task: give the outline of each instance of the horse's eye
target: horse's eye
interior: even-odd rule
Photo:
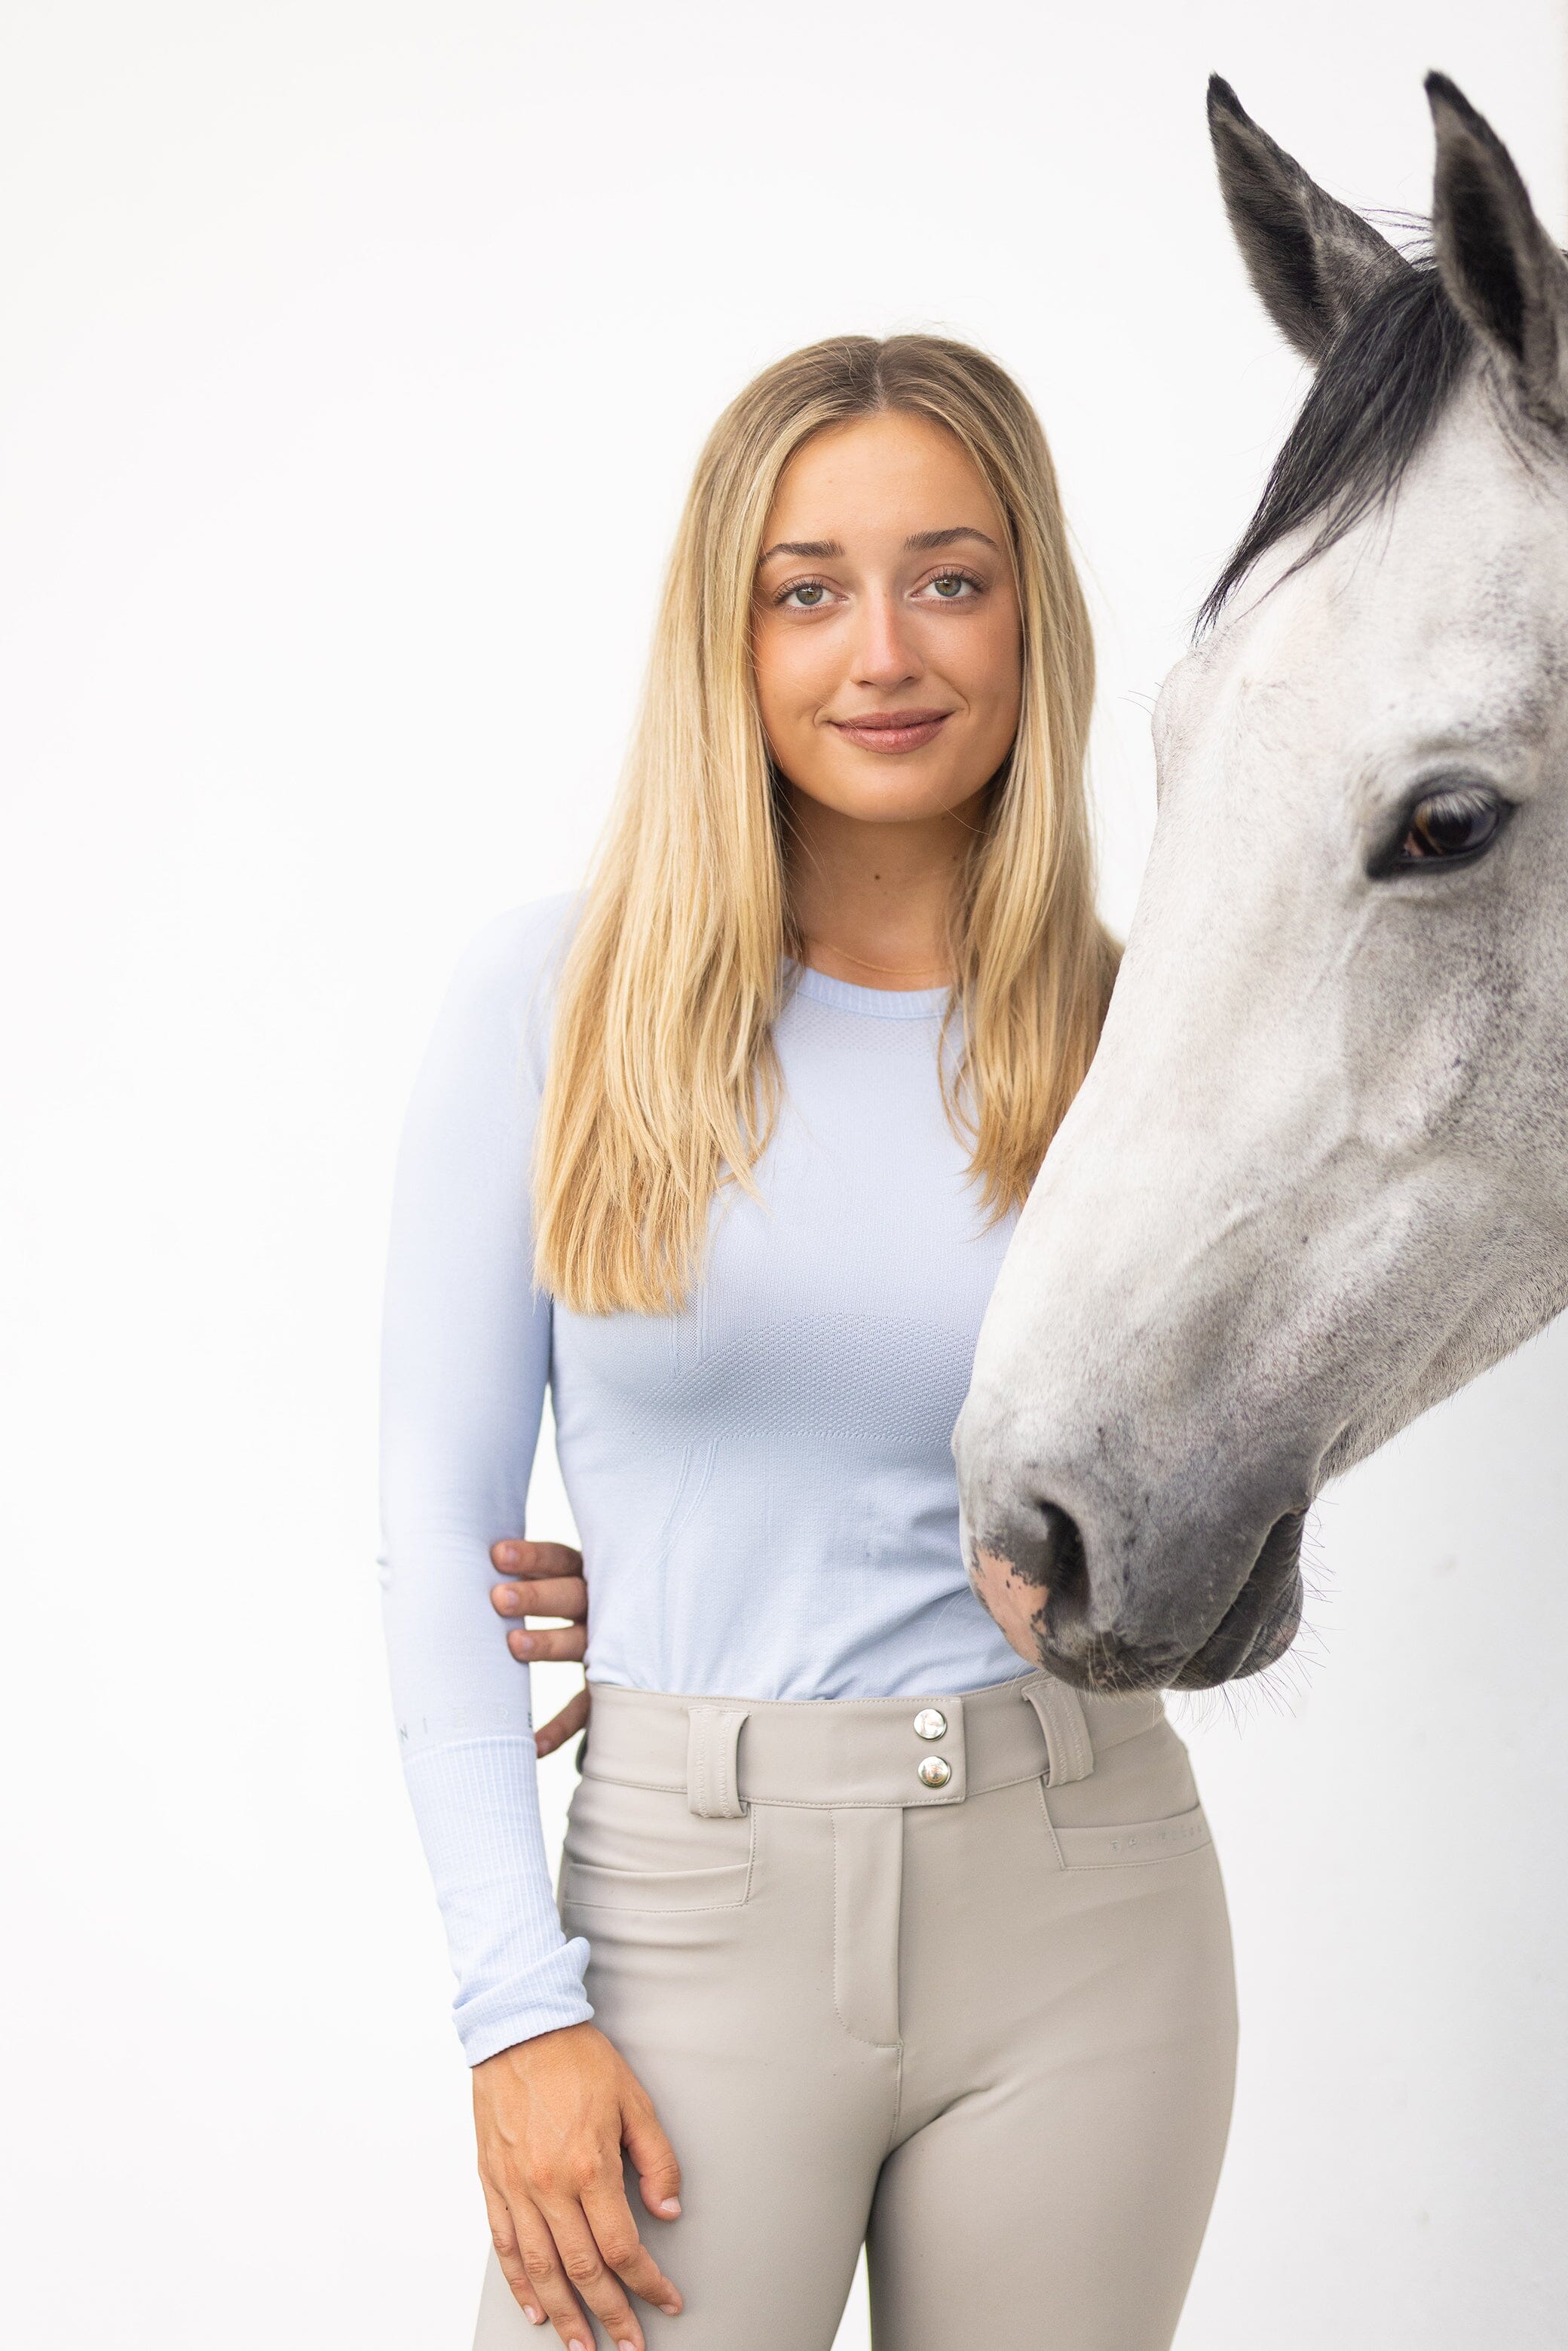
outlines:
[[[1421,799],[1410,812],[1406,830],[1391,862],[1395,868],[1473,857],[1490,845],[1500,831],[1508,808],[1493,789],[1483,786],[1455,786],[1433,792]]]

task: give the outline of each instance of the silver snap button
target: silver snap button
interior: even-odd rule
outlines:
[[[945,1787],[952,1778],[952,1766],[944,1757],[933,1755],[924,1759],[917,1767],[917,1775],[922,1783],[930,1788]]]
[[[924,1708],[915,1716],[913,1727],[917,1736],[925,1740],[934,1740],[945,1735],[948,1727],[946,1716],[937,1708]]]

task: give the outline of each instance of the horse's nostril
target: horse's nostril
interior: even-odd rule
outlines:
[[[1040,1562],[1040,1579],[1051,1601],[1071,1607],[1082,1605],[1087,1595],[1088,1576],[1084,1548],[1078,1524],[1067,1511],[1047,1500],[1039,1504],[1042,1536]]]

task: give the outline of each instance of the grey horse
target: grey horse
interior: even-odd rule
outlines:
[[[1082,1687],[1202,1687],[1258,1670],[1284,1654],[1300,1624],[1301,1520],[1322,1485],[1535,1332],[1568,1301],[1568,272],[1499,138],[1449,80],[1428,78],[1437,153],[1429,250],[1406,255],[1324,192],[1252,121],[1225,82],[1210,84],[1209,120],[1227,211],[1261,301],[1318,372],[1255,515],[1155,708],[1159,817],[1101,1049],[1027,1203],[984,1324],[956,1443],[970,1575],[1019,1653]]]

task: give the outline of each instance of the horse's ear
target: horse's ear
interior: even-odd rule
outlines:
[[[1358,214],[1330,196],[1251,120],[1228,83],[1215,75],[1207,87],[1208,120],[1225,206],[1254,287],[1277,325],[1299,351],[1314,362],[1380,286],[1409,266],[1395,247]]]
[[[1557,427],[1568,421],[1568,266],[1536,216],[1516,166],[1491,128],[1448,78],[1433,73],[1426,83],[1437,136],[1433,229],[1437,262],[1446,289],[1526,409],[1540,421]]]

